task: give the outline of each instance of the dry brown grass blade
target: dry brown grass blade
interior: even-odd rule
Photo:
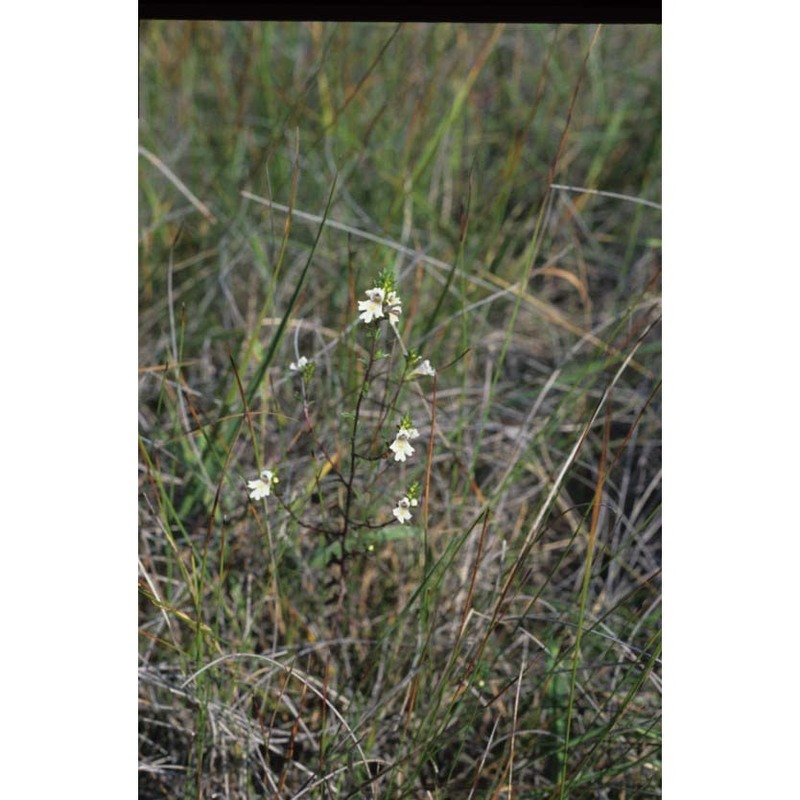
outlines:
[[[195,196],[188,188],[158,157],[142,146],[139,146],[138,151],[144,157],[164,175],[178,190],[210,223],[217,224],[217,219],[206,205]]]

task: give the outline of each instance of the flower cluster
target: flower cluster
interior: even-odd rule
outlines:
[[[394,442],[390,445],[390,449],[394,452],[394,460],[403,462],[415,452],[409,441],[420,436],[417,429],[412,426],[409,418],[406,415],[401,423],[401,426],[396,435]]]
[[[398,501],[397,505],[393,510],[393,514],[400,524],[404,524],[412,518],[410,508],[415,508],[418,506],[419,488],[419,482],[414,482],[409,488],[407,494]]]
[[[251,499],[258,500],[270,495],[272,490],[273,485],[277,484],[279,480],[276,474],[271,469],[266,469],[261,471],[259,479],[247,481],[247,488],[251,490],[249,495]]]
[[[400,523],[403,524],[411,519],[411,513],[409,510],[410,507],[416,507],[419,501],[415,498],[411,498],[405,496],[399,500],[397,505],[393,510],[393,514]]]
[[[391,324],[396,324],[402,311],[402,303],[395,290],[376,286],[366,291],[367,299],[358,302],[359,317],[364,323],[369,323],[376,319],[380,319],[387,315]]]
[[[297,362],[290,363],[289,370],[294,373],[299,374],[305,382],[309,382],[316,366],[314,361],[304,356],[300,356]]]
[[[292,362],[289,367],[290,371],[295,372],[302,372],[306,368],[308,364],[313,363],[305,356],[300,356],[297,362]]]

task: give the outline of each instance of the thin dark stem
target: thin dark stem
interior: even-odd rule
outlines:
[[[355,409],[351,436],[349,477],[346,483],[346,494],[343,525],[340,536],[341,553],[340,582],[338,605],[339,612],[343,610],[344,599],[346,590],[347,565],[346,552],[346,539],[351,524],[350,511],[353,495],[353,487],[355,475],[356,461],[358,457],[356,450],[356,442],[361,406],[369,381],[370,372],[373,364],[377,342],[377,336],[373,336],[371,344],[369,357],[364,374]]]
[[[404,384],[406,376],[409,370],[409,364],[407,358],[404,363],[403,372],[396,386],[394,394],[391,400],[387,404],[386,399],[388,397],[389,385],[389,372],[387,376],[382,404],[382,411],[375,429],[375,431],[370,447],[374,447],[383,425],[391,410],[396,408],[396,404],[401,390]],[[392,345],[392,351],[393,353],[397,342]],[[398,338],[402,348],[402,341]]]
[[[338,532],[312,524],[302,519],[296,515],[288,504],[284,502],[280,496],[275,495],[276,500],[292,519],[302,528],[316,532],[325,534],[329,536],[335,536]]]

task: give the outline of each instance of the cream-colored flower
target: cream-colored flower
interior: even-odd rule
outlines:
[[[402,304],[400,299],[396,292],[390,291],[385,300],[386,309],[391,324],[396,325],[399,320],[399,316],[402,312]]]
[[[419,437],[418,429],[412,428],[401,428],[396,435],[394,442],[390,445],[390,449],[394,452],[396,461],[405,461],[407,457],[413,455],[414,449],[411,445],[409,440]]]
[[[384,317],[383,305],[385,294],[385,290],[379,287],[374,287],[366,292],[368,299],[364,300],[358,302],[358,310],[362,312],[359,317],[364,323],[369,323],[376,319]]]
[[[302,372],[307,365],[312,362],[305,356],[300,356],[297,362],[292,362],[289,367],[290,371],[295,372]]]
[[[404,431],[400,431],[397,435],[395,441],[390,445],[390,449],[394,452],[394,460],[403,462],[414,453],[414,449],[410,444],[407,436]]]
[[[411,514],[408,508],[412,505],[416,505],[415,501],[410,501],[407,496],[399,500],[397,505],[393,510],[393,514],[400,523],[402,524],[411,519]]]
[[[270,469],[265,469],[260,473],[260,477],[255,480],[248,481],[247,486],[251,491],[249,497],[254,500],[258,500],[270,495],[272,490],[273,485],[279,482],[277,475]]]
[[[428,376],[433,376],[436,374],[436,370],[432,366],[427,358],[409,373],[409,378],[417,375]]]

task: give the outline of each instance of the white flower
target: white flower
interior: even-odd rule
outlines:
[[[409,377],[412,377],[416,375],[430,376],[434,376],[436,373],[435,369],[432,367],[429,360],[426,359],[409,373]]]
[[[413,455],[414,449],[408,440],[419,437],[419,432],[414,428],[401,428],[397,434],[394,442],[390,445],[390,449],[394,452],[396,461],[405,461],[407,457]]]
[[[414,455],[414,448],[409,443],[407,438],[401,430],[398,434],[394,442],[390,445],[390,449],[395,453],[394,460],[404,462],[408,456]]]
[[[391,324],[396,325],[399,320],[399,316],[402,311],[401,305],[401,301],[396,292],[391,291],[386,298],[387,313]]]
[[[416,506],[416,501],[407,499],[409,497],[404,497],[399,500],[397,505],[393,510],[393,514],[401,524],[402,524],[411,519],[411,514],[409,510],[409,506]]]
[[[254,500],[258,500],[270,495],[273,485],[279,482],[277,477],[272,470],[266,469],[260,473],[260,478],[255,480],[248,481],[247,486],[251,491],[249,497]]]
[[[410,500],[410,504],[412,507],[416,507],[418,506],[418,502],[417,498],[411,498]]]
[[[362,312],[359,317],[363,322],[368,323],[384,316],[383,307],[383,303],[385,296],[385,290],[379,287],[374,287],[366,292],[369,299],[358,302],[358,310]]]
[[[290,371],[295,372],[301,372],[310,362],[308,358],[302,355],[297,362],[292,362],[289,367]]]

